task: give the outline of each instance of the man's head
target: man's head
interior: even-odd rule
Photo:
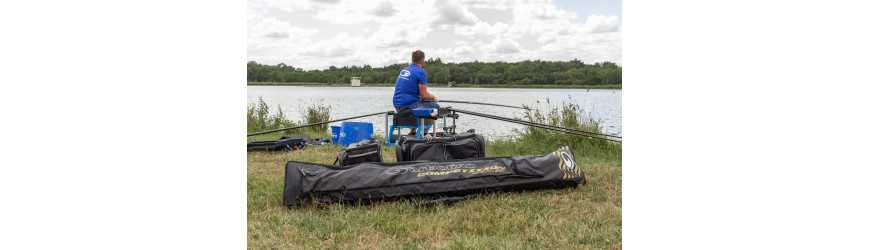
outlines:
[[[423,65],[425,60],[425,56],[424,52],[420,51],[421,50],[417,50],[412,52],[412,63],[417,64]]]

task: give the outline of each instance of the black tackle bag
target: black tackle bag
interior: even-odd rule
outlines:
[[[382,156],[381,145],[379,141],[372,139],[351,144],[350,144],[348,148],[337,155],[334,165],[336,164],[340,167],[345,167],[356,164],[366,162],[382,162]]]
[[[306,138],[299,136],[282,136],[279,140],[263,141],[259,141],[249,142],[247,145],[247,151],[272,151],[285,150],[289,151],[303,149],[306,145]]]
[[[472,129],[467,132],[449,136],[417,138],[412,136],[402,136],[399,140],[396,150],[396,158],[398,162],[423,160],[430,161],[443,161],[459,159],[485,158],[485,138],[477,133],[476,135]]]
[[[377,201],[384,201],[412,197],[420,198],[424,201],[435,200],[460,200],[477,193],[501,191],[520,191],[553,188],[575,187],[586,182],[585,174],[576,163],[570,149],[563,147],[547,155],[486,158],[467,160],[457,160],[442,162],[408,162],[386,163],[369,162],[356,164],[343,169],[321,164],[291,161],[286,163],[283,197],[283,204],[290,207],[295,207],[315,201],[322,203],[344,202],[364,204]]]

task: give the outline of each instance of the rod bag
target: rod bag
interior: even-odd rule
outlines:
[[[390,163],[362,163],[339,169],[326,165],[303,162],[289,161],[286,165],[283,198],[284,204],[291,207],[299,206],[315,200],[322,203],[344,202],[367,203],[374,201],[391,200],[408,197],[421,197],[427,199],[459,198],[471,194],[494,191],[516,191],[551,188],[575,187],[586,182],[584,174],[574,160],[573,155],[567,147],[563,147],[548,155],[486,158],[437,162],[422,161]]]
[[[248,142],[247,147],[247,151],[270,151],[285,150],[289,151],[301,149],[305,148],[306,142],[306,138],[298,136],[283,136],[277,140]]]

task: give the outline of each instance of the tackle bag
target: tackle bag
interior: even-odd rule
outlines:
[[[443,137],[432,137],[418,138],[411,136],[404,136],[400,137],[396,151],[396,158],[398,162],[423,160],[430,161],[444,161],[458,159],[485,158],[485,140],[482,135],[475,134],[472,129],[467,132]]]
[[[345,167],[356,164],[366,162],[382,162],[382,156],[381,145],[378,140],[371,139],[351,144],[350,144],[348,148],[338,154],[334,163],[333,164],[338,164],[339,167]]]
[[[289,151],[301,149],[305,148],[306,142],[306,138],[298,136],[282,136],[279,140],[265,141],[261,141],[249,142],[247,145],[247,151],[270,151],[285,150]]]
[[[495,191],[518,191],[551,188],[575,187],[586,182],[584,174],[576,164],[573,155],[567,147],[563,147],[550,154],[535,156],[501,157],[439,162],[432,162],[360,163],[344,169],[337,169],[329,165],[292,161],[287,162],[285,169],[285,179],[283,195],[283,204],[290,207],[295,207],[315,201],[322,203],[349,202],[362,204],[377,201],[392,200],[409,197],[421,197],[424,201],[443,199],[457,200],[476,193]]]

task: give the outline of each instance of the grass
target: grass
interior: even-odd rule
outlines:
[[[340,204],[316,205],[290,209],[281,205],[283,186],[284,164],[289,160],[332,164],[335,156],[341,149],[334,145],[311,146],[301,151],[272,153],[260,152],[248,152],[248,247],[252,249],[481,249],[621,249],[621,146],[588,138],[569,136],[533,129],[524,129],[515,140],[491,141],[487,146],[487,156],[505,156],[550,153],[562,145],[569,145],[574,152],[579,165],[586,173],[588,184],[577,188],[516,193],[496,193],[484,194],[453,205],[419,206],[415,200],[379,203],[363,206]],[[582,112],[574,106],[566,105],[541,112],[527,113],[525,119],[568,126],[591,131],[599,128],[597,122],[581,118]],[[384,161],[395,162],[394,148],[385,148]]]

